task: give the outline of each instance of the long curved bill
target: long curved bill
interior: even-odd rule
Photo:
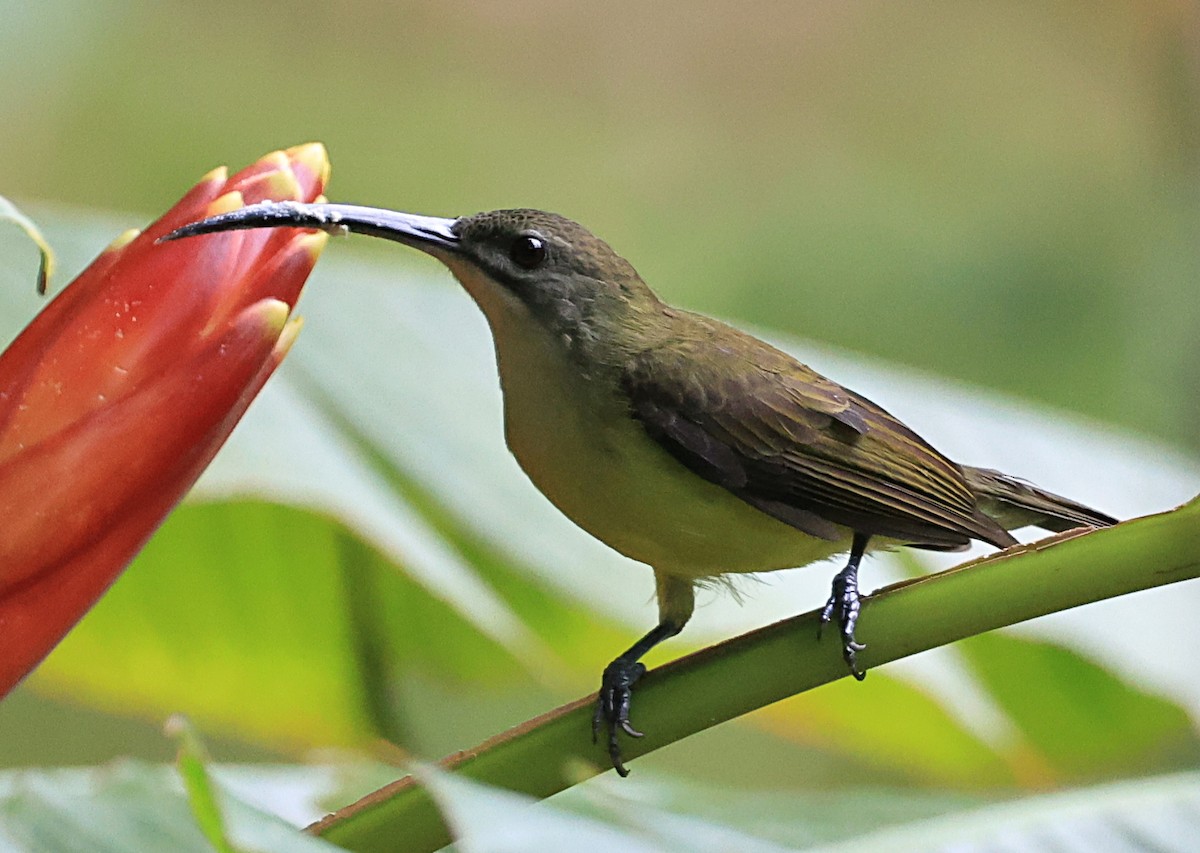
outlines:
[[[287,227],[320,229],[335,235],[347,232],[379,237],[398,242],[429,253],[454,252],[459,249],[459,238],[453,228],[457,220],[413,214],[363,206],[324,203],[264,202],[190,223],[161,238],[162,242],[231,230]]]

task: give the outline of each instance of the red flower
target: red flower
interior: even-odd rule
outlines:
[[[287,229],[240,231],[157,245],[154,240],[191,221],[263,200],[313,201],[321,194],[330,169],[323,146],[310,144],[270,154],[229,179],[224,168],[213,171],[145,232],[123,234],[31,322],[0,359],[0,698],[52,649],[116,578],[201,473],[287,351],[300,327],[288,316],[324,244],[325,234]]]

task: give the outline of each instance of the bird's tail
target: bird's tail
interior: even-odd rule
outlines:
[[[969,485],[978,497],[980,509],[1007,530],[1014,530],[1026,526],[1034,526],[1055,532],[1061,532],[1082,526],[1095,527],[1107,527],[1117,523],[1117,519],[1081,504],[1042,489],[1030,483],[995,470],[963,466],[963,473]]]

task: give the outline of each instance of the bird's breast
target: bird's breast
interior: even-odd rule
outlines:
[[[626,556],[676,575],[702,577],[728,572],[762,571],[803,565],[846,549],[848,541],[830,542],[808,536],[756,510],[732,494],[690,472],[660,447],[633,418],[616,380],[600,372],[586,373],[568,358],[566,349],[516,306],[497,317],[490,313],[504,402],[506,440],[517,461],[538,489],[577,525]]]

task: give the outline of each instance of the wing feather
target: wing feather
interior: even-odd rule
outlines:
[[[690,470],[723,487],[759,509],[810,534],[831,539],[837,536],[836,525],[929,547],[956,548],[978,538],[1001,547],[1015,540],[995,522],[982,513],[960,467],[944,457],[882,408],[836,384],[769,345],[708,318],[679,312],[681,332],[666,344],[639,352],[626,366],[621,380],[633,414],[655,441]]]

